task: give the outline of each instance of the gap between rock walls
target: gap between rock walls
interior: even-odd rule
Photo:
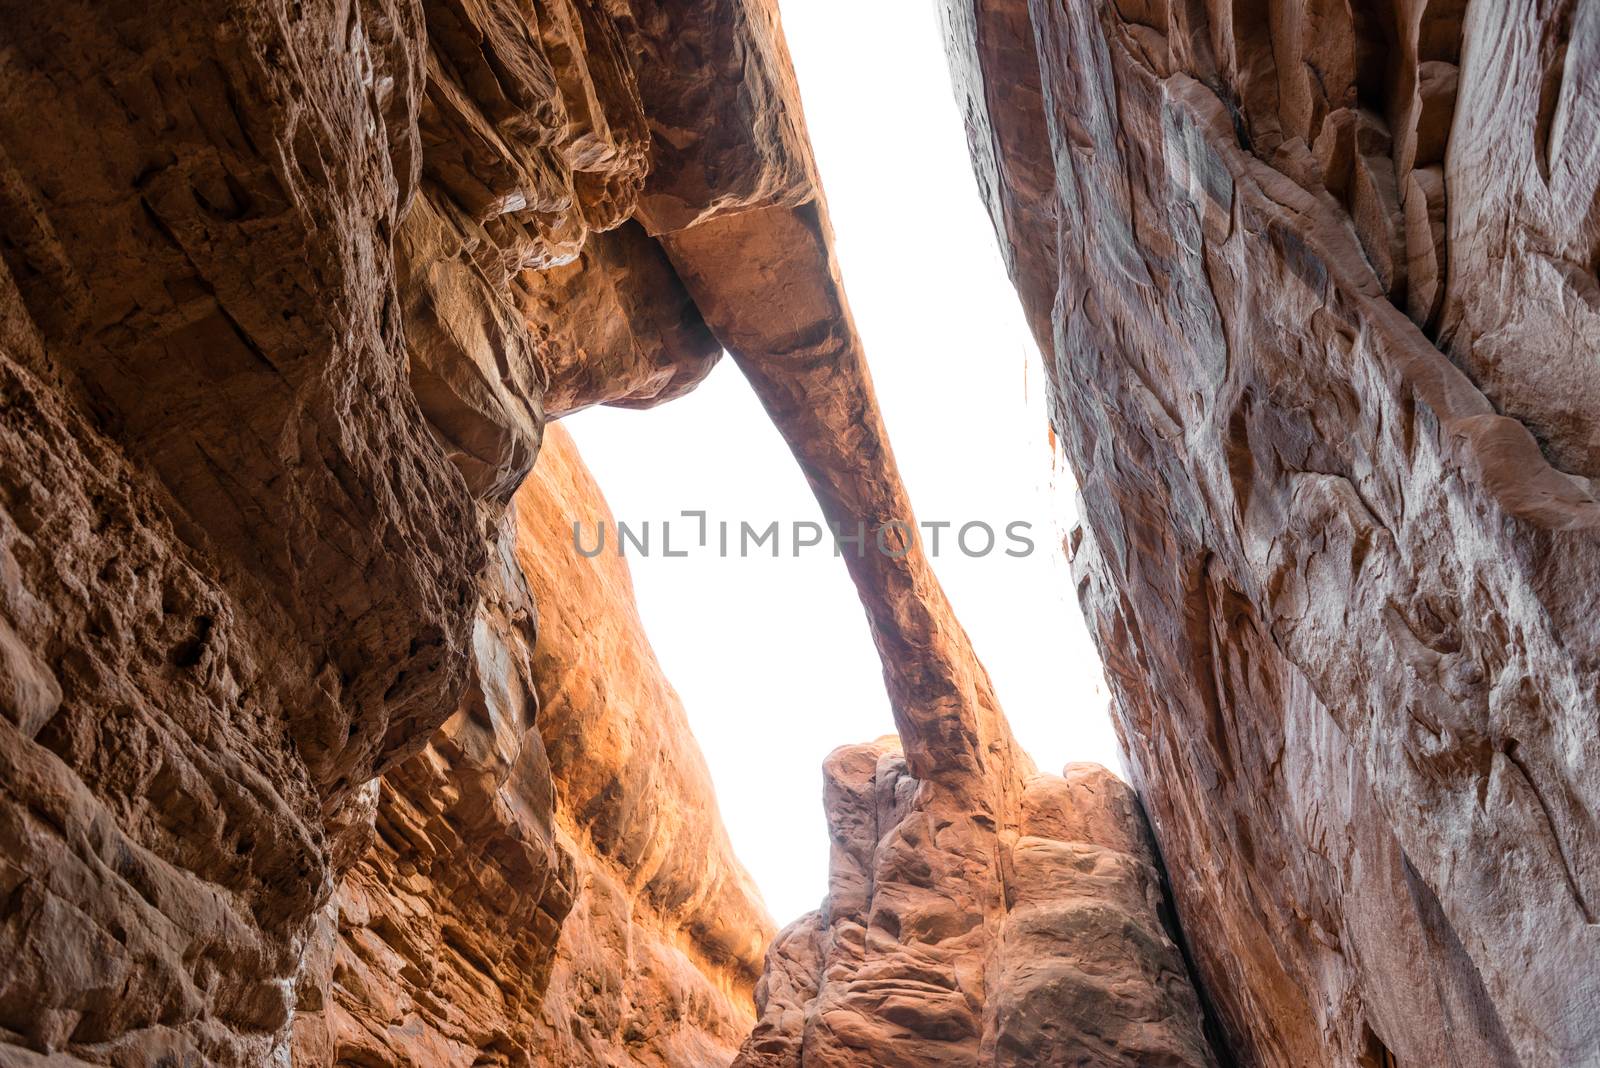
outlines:
[[[1040,774],[1020,745],[925,553],[845,555],[879,656],[899,738],[836,749],[823,770],[831,853],[823,907],[779,932],[729,844],[687,717],[644,635],[624,560],[573,552],[571,521],[615,522],[560,418],[591,405],[656,406],[695,388],[726,353],[784,438],[829,523],[915,522],[840,278],[834,236],[775,0],[180,0],[164,5],[0,2],[0,1065],[585,1068],[1106,1065],[1561,1068],[1600,1061],[1596,783],[1596,351],[1594,6],[1388,3],[940,0],[941,25],[980,188],[1048,374],[1050,423],[1080,485],[1083,525],[1071,540],[1076,589],[1105,662],[1130,782],[1086,764]]]

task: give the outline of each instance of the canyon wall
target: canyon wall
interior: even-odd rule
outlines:
[[[1071,540],[1080,598],[1106,662],[1120,734],[1163,854],[1200,976],[1241,1065],[1277,1068],[1456,1065],[1553,1068],[1600,1062],[1600,825],[1600,662],[1595,405],[1600,192],[1596,5],[1405,0],[1390,3],[945,0],[946,40],[978,178],[1052,381],[1052,421],[1080,483],[1083,523]]]
[[[923,553],[841,284],[826,210],[773,0],[60,0],[0,0],[0,1065],[638,1067],[1061,1064],[1570,1067],[1600,1059],[1597,548],[1595,342],[1600,340],[1596,7],[1586,3],[1084,0],[943,0],[947,40],[981,187],[1053,383],[1051,420],[1081,482],[1084,522],[1070,546],[1140,798],[1096,768],[1041,776],[1014,740],[986,675]],[[844,555],[882,661],[900,740],[838,750],[825,768],[832,871],[824,906],[776,938],[719,822],[703,762],[644,636],[621,560],[574,553],[569,523],[605,517],[605,503],[555,419],[591,405],[652,406],[691,390],[727,351],[789,443],[829,522],[863,539]]]
[[[586,559],[573,543],[572,523],[611,525],[612,517],[566,431],[548,427],[538,463],[511,503],[506,558],[490,571],[475,633],[475,684],[464,704],[422,751],[377,782],[372,835],[329,903],[295,1023],[294,1065],[605,1065],[614,1068],[691,1068],[728,1063],[752,1024],[752,993],[773,927],[749,878],[731,853],[706,768],[679,703],[645,638],[625,560],[611,552]]]
[[[774,6],[759,2],[352,0],[189,0],[170,4],[0,2],[0,764],[0,1064],[665,1064],[725,1062],[752,1021],[750,998],[770,922],[721,832],[702,762],[641,635],[625,576],[558,555],[563,509],[604,507],[564,438],[522,494],[550,418],[594,404],[651,405],[693,388],[722,353],[657,236],[817,194]]]

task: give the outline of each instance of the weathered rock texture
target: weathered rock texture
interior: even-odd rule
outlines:
[[[581,521],[591,530],[611,517],[564,431],[554,427],[539,467],[516,499],[525,570],[541,605],[541,640],[533,664],[542,705],[539,725],[555,785],[559,840],[580,860],[578,877],[585,890],[565,927],[545,1012],[549,1033],[543,1063],[683,1066],[724,1065],[752,1025],[752,993],[774,928],[744,869],[735,860],[716,810],[710,779],[677,697],[656,663],[634,605],[626,563],[611,553],[584,560],[573,549],[572,522]],[[618,976],[615,960],[627,962]]]
[[[864,538],[846,557],[878,645],[903,745],[843,749],[828,765],[834,873],[825,909],[784,933],[767,959],[761,1023],[740,1056],[747,1065],[1211,1064],[1198,1002],[1164,922],[1160,882],[1133,797],[1100,772],[1036,775],[922,552],[840,283],[827,216],[773,0],[58,0],[0,0],[0,1063],[23,1065],[699,1066],[728,1062],[747,1028],[767,918],[720,831],[703,766],[640,629],[621,562],[574,555],[567,523],[605,506],[559,431],[536,466],[548,419],[595,404],[651,405],[688,391],[729,350],[788,439],[831,522]],[[1032,325],[1053,359],[1054,420],[1083,483],[1082,596],[1105,650],[1126,742],[1228,1041],[1247,1065],[1582,1065],[1600,1058],[1596,770],[1597,293],[1597,10],[1591,3],[947,0],[949,36],[983,186]]]
[[[1595,392],[1600,13],[1595,5],[1401,0],[1391,3],[946,0],[949,49],[982,187],[1055,384],[1052,419],[1081,483],[1084,523],[1073,544],[1081,598],[1108,665],[1122,738],[1166,860],[1189,943],[1240,1062],[1250,1066],[1457,1065],[1544,1068],[1600,1063],[1600,734]]]
[[[67,3],[0,7],[5,276],[4,642],[4,822],[0,1047],[99,1063],[269,1064],[283,1058],[306,925],[330,890],[340,826],[377,770],[419,747],[455,706],[465,683],[476,574],[485,556],[472,494],[435,443],[406,380],[390,241],[416,186],[419,28],[382,4],[283,10],[204,3],[169,5]]]
[[[936,815],[937,794],[912,777],[897,741],[837,749],[825,766],[825,803],[833,845],[828,896],[823,908],[788,927],[773,946],[758,995],[763,1017],[735,1064],[742,1068],[1104,1065],[1198,1068],[1215,1064],[1202,1030],[1200,1009],[1181,955],[1163,927],[1164,898],[1142,815],[1131,789],[1098,766],[1070,765],[1064,776],[1028,775],[1015,824],[954,824]],[[963,867],[934,870],[924,857],[949,851],[965,858]]]
[[[694,386],[721,352],[655,234],[806,197],[814,187],[799,118],[773,124],[773,102],[794,91],[773,5],[755,0],[659,5],[588,0],[210,0],[31,3],[0,1],[0,800],[0,1060],[7,1064],[526,1064],[700,1064],[728,1058],[744,1026],[766,919],[727,852],[692,741],[638,634],[623,580],[542,561],[559,508],[598,500],[568,454],[513,514],[505,507],[534,464],[547,417],[597,403],[652,404]],[[534,593],[566,628],[538,641]]]
[[[678,703],[642,633],[624,560],[609,552],[587,560],[574,548],[571,523],[611,523],[609,512],[565,431],[551,427],[535,471],[513,500],[514,552],[489,573],[475,636],[475,683],[464,706],[422,752],[383,777],[376,796],[376,838],[340,885],[326,917],[338,934],[322,970],[301,984],[314,1000],[297,1019],[296,1065],[337,1064],[699,1066],[728,1062],[753,1022],[751,997],[772,925],[721,829],[707,772]],[[528,592],[539,605],[536,642]]]

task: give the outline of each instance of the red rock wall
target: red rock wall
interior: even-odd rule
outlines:
[[[538,726],[554,778],[557,835],[577,859],[581,897],[564,927],[545,1013],[549,1038],[540,1063],[694,1068],[727,1062],[753,1024],[753,993],[763,953],[775,930],[749,877],[734,856],[717,812],[711,781],[677,695],[657,665],[636,609],[626,563],[610,552],[587,561],[573,550],[572,522],[615,524],[568,436],[555,426],[540,466],[518,495],[519,558],[541,606],[541,638],[533,664],[541,706]]]
[[[752,1024],[752,991],[772,928],[758,894],[730,850],[706,769],[676,696],[657,665],[639,620],[625,561],[611,552],[586,560],[573,545],[572,523],[611,525],[611,515],[564,429],[551,426],[533,473],[514,498],[506,556],[490,572],[475,634],[475,683],[466,702],[422,752],[375,783],[375,834],[328,906],[296,1023],[295,1065],[585,1065],[694,1068],[728,1061]]]
[[[728,1059],[745,1026],[766,916],[725,846],[695,749],[638,633],[624,583],[529,563],[528,508],[506,509],[537,457],[547,418],[594,403],[651,404],[693,387],[721,352],[653,232],[815,195],[800,121],[770,122],[795,94],[773,6],[753,1],[631,6],[595,0],[266,0],[151,3],[0,4],[0,761],[0,1060],[7,1064],[562,1063],[699,1064]],[[532,512],[599,500],[568,454]],[[536,597],[607,622],[538,641]],[[578,702],[571,672],[603,648],[610,677]],[[621,678],[643,687],[627,710],[596,702]],[[680,836],[676,854],[638,852],[649,829]]]
[[[406,379],[391,235],[415,193],[420,50],[416,12],[377,4],[246,8],[210,3],[164,4],[4,4],[0,138],[5,194],[4,591],[4,847],[0,849],[0,1029],[6,1056],[57,1053],[59,1062],[267,1064],[282,1055],[307,921],[330,892],[340,829],[367,779],[424,743],[462,693],[481,544],[472,495],[436,445]]]
[[[683,714],[644,642],[621,564],[569,553],[569,513],[605,507],[565,438],[546,420],[593,404],[650,405],[692,389],[727,348],[785,435],[830,520],[846,528],[912,521],[841,284],[775,4],[767,0],[287,0],[0,3],[0,1062],[8,1065],[664,1065],[725,1064],[748,1028],[766,915],[725,842]],[[948,33],[982,186],[1056,388],[1053,418],[1083,483],[1086,525],[1074,546],[1084,604],[1102,640],[1123,729],[1202,977],[1242,1062],[1267,1065],[1583,1065],[1600,1053],[1594,871],[1595,550],[1593,78],[1594,17],[1588,5],[947,1]],[[1036,776],[924,557],[849,558],[879,651],[904,748],[844,749],[829,767],[835,874],[825,911],[784,933],[769,958],[747,1064],[1212,1063],[1132,796],[1101,775]]]
[[[1106,660],[1122,737],[1169,869],[1186,934],[1243,1065],[1580,1065],[1600,1060],[1597,810],[1597,503],[1592,416],[1596,191],[1592,4],[1380,3],[951,0],[944,5],[953,66],[981,180],[1054,383],[1052,420],[1081,483],[1084,525],[1072,542],[1081,598]]]

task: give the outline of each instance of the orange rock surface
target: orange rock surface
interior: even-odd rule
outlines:
[[[1166,932],[1163,888],[1137,799],[1125,784],[1095,765],[1071,765],[1062,776],[1032,774],[1025,779],[1017,812],[1005,823],[953,820],[940,791],[912,776],[897,740],[835,750],[825,765],[825,804],[833,847],[825,906],[785,929],[772,948],[757,996],[762,1019],[741,1051],[735,1068],[911,1068],[1066,1065],[1210,1067],[1216,1065],[1182,954]]]
[[[321,971],[301,982],[310,999],[296,1020],[296,1065],[595,1065],[686,1068],[727,1062],[753,1022],[751,997],[772,926],[756,890],[730,851],[707,772],[675,694],[661,673],[639,621],[625,560],[612,552],[585,559],[573,543],[572,523],[611,523],[610,512],[564,429],[551,426],[534,472],[512,501],[507,556],[489,573],[475,633],[475,673],[466,703],[421,752],[377,783],[375,835],[327,907]]]
[[[851,317],[775,0],[0,0],[0,1067],[640,1068],[1041,1065],[1570,1068],[1600,1059],[1596,782],[1597,564],[1596,17],[1590,4],[943,0],[946,36],[980,185],[1052,381],[1051,422],[1082,484],[1084,527],[1071,540],[1081,599],[1103,649],[1134,784],[1084,766],[1037,774],[923,553]],[[620,558],[576,553],[570,527],[607,507],[555,418],[597,404],[648,407],[694,389],[726,350],[747,376],[835,526],[864,540],[845,556],[880,654],[900,739],[837,750],[824,771],[833,852],[824,907],[778,935],[730,847],[683,710],[649,648]]]

